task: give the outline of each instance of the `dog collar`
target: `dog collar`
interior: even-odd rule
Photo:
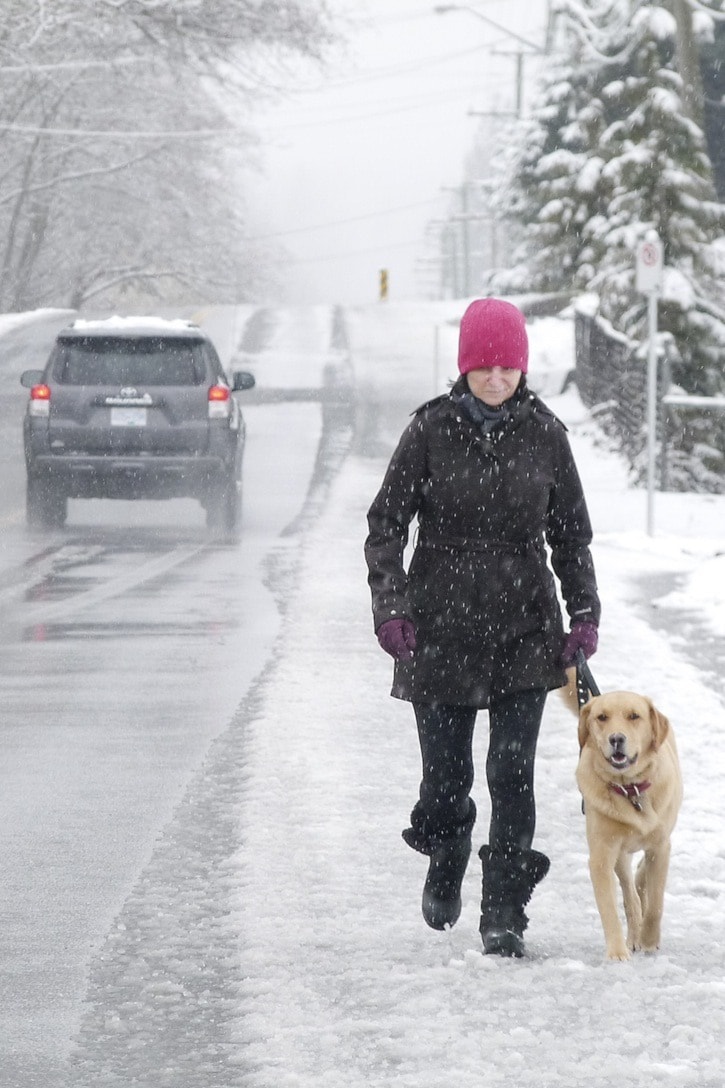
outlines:
[[[639,811],[643,810],[640,800],[640,795],[650,788],[651,783],[647,780],[637,783],[625,784],[609,783],[609,789],[614,792],[629,799],[634,807]]]

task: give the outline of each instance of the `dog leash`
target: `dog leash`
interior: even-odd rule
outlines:
[[[577,699],[580,710],[592,696],[601,695],[600,691],[594,679],[584,654],[583,650],[579,649],[575,655]]]
[[[576,688],[578,705],[580,710],[588,702],[591,697],[601,694],[587,663],[583,650],[579,649],[575,656],[576,680]],[[585,803],[582,797],[581,809],[583,815],[585,812]]]

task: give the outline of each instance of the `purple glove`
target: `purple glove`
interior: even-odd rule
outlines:
[[[598,644],[598,627],[593,621],[580,621],[573,624],[565,642],[562,657],[562,663],[565,668],[574,665],[578,650],[582,650],[587,660],[596,652]]]
[[[416,648],[415,627],[409,619],[394,618],[386,621],[379,627],[376,633],[380,645],[384,651],[397,660],[407,660],[411,659]]]

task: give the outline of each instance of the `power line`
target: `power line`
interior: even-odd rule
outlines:
[[[391,251],[419,247],[420,239],[414,241],[395,243],[382,243],[376,246],[360,250],[354,250],[312,257],[296,257],[292,255],[287,257],[287,263],[292,264],[304,264],[343,259],[374,254],[381,255],[388,255]]]
[[[363,113],[338,115],[331,117],[322,117],[305,121],[276,122],[270,121],[266,124],[267,128],[276,131],[295,130],[329,125],[346,124],[411,112],[421,109],[431,109],[438,105],[444,106],[449,103],[457,101],[463,98],[467,98],[476,93],[481,93],[480,85],[476,87],[458,87],[445,94],[436,94],[422,97],[416,101],[406,100],[409,104]]]
[[[267,240],[320,230],[352,223],[360,222],[431,205],[437,202],[439,198],[435,197],[426,200],[375,212],[365,213],[360,215],[309,226],[296,228],[272,233],[247,237],[244,241],[253,242]]]
[[[44,135],[49,137],[113,139],[125,140],[132,139],[148,140],[159,139],[205,139],[221,137],[250,136],[250,131],[240,128],[205,129],[169,131],[118,130],[98,130],[43,127],[0,122],[0,131],[13,132],[22,135]],[[443,105],[479,91],[480,87],[459,87],[448,93],[424,96],[416,100],[404,99],[405,105],[363,113],[318,118],[313,120],[276,123],[268,120],[265,124],[267,129],[276,131],[295,130],[330,125],[349,124],[429,108],[433,105]]]
[[[0,65],[0,75],[7,73],[16,74],[23,72],[29,72],[34,73],[39,72],[61,70],[83,70],[91,68],[97,68],[108,69],[148,61],[148,54],[142,54],[107,60],[79,60],[49,63],[33,63],[9,65]]]
[[[314,94],[324,90],[353,85],[358,83],[398,77],[428,69],[433,65],[445,63],[449,61],[462,59],[486,51],[488,47],[486,44],[479,44],[464,50],[422,58],[418,61],[373,69],[343,78],[324,82],[311,87],[300,88],[300,93]]]
[[[14,132],[25,135],[44,135],[52,137],[97,138],[126,140],[127,139],[181,139],[210,138],[232,135],[250,137],[249,131],[239,128],[162,131],[118,130],[98,130],[51,128],[39,126],[29,126],[0,122],[0,131]]]

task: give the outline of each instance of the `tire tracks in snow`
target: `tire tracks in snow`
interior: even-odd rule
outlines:
[[[212,743],[207,759],[190,786],[91,964],[86,1009],[71,1059],[69,1088],[127,1088],[131,1084],[192,1088],[234,1088],[244,1077],[238,1042],[234,1044],[232,1029],[238,1022],[243,986],[240,950],[244,937],[239,928],[240,847],[245,835],[237,819],[246,788],[247,724],[260,714],[275,671],[275,654],[254,683],[225,733]],[[354,391],[343,312],[337,309],[331,314],[330,355],[320,396],[324,420],[314,469],[301,511],[285,529],[267,561],[265,580],[284,613],[295,590],[305,536],[323,509],[330,487],[352,445],[354,426]],[[263,317],[251,318],[253,332],[241,338],[248,351],[251,334],[260,348],[275,326],[268,310]]]

